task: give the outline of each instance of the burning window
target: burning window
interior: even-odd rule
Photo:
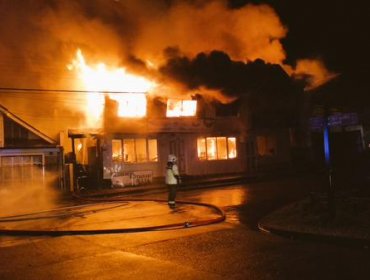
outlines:
[[[119,94],[110,94],[110,98],[118,102],[118,116],[121,117],[145,117],[146,115],[147,105],[146,94],[144,93],[121,93]]]
[[[234,137],[228,137],[227,139],[228,143],[227,141],[228,153],[228,158],[236,158],[237,156],[237,149],[236,138]]]
[[[237,157],[237,153],[236,138],[234,137],[208,137],[204,138],[197,138],[197,144],[198,158],[201,160],[221,160],[232,159]]]
[[[146,139],[136,139],[135,141],[135,145],[136,161],[139,162],[143,162],[147,161],[147,144]]]
[[[112,142],[112,160],[115,161],[122,161],[122,142],[121,140],[113,139]]]
[[[95,150],[97,145],[96,140],[95,138],[75,138],[74,141],[74,149],[77,163],[84,165],[88,165],[89,161],[89,157],[92,157],[92,153],[90,153],[90,151]]]
[[[195,100],[184,100],[172,99],[168,99],[167,102],[167,109],[166,116],[169,117],[183,117],[194,116],[196,115],[197,105],[197,101]]]
[[[148,157],[149,161],[158,161],[158,156],[157,143],[157,139],[149,139],[148,142]]]
[[[88,92],[86,96],[87,101],[86,106],[87,126],[96,127],[101,127],[104,107],[104,96],[107,95],[112,99],[116,100],[119,104],[118,113],[118,117],[132,117],[134,118],[146,116],[146,97],[145,93],[153,89],[157,85],[152,81],[148,80],[147,78],[130,73],[123,67],[117,67],[117,65],[107,65],[103,62],[91,64],[87,62],[80,49],[76,53],[76,57],[67,67],[70,71],[74,70],[77,74],[76,86]]]
[[[138,138],[134,139],[112,139],[112,160],[121,162],[130,163],[153,162],[157,162],[158,160],[157,143],[157,139]]]
[[[136,162],[135,142],[135,139],[124,139],[123,142],[123,161],[126,162]]]

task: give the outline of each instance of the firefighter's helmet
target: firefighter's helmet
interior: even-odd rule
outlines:
[[[171,154],[168,156],[168,162],[173,162],[173,163],[177,161],[177,159],[175,155]]]

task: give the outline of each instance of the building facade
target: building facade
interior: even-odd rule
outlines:
[[[87,131],[69,130],[69,136],[72,140],[74,157],[78,163],[85,165],[87,170],[94,174],[95,180],[111,181],[113,185],[135,185],[150,182],[157,179],[164,177],[168,154],[177,155],[180,172],[183,176],[208,176],[224,174],[247,174],[252,171],[253,164],[247,164],[251,161],[246,152],[248,139],[245,124],[236,112],[235,116],[221,117],[217,116],[211,106],[202,106],[201,102],[194,101],[193,104],[196,108],[191,115],[182,111],[185,107],[186,102],[193,102],[190,100],[167,100],[166,110],[158,110],[154,113],[149,111],[147,116],[139,118],[125,117],[119,117],[117,113],[117,105],[107,100],[104,116],[104,128],[96,131]],[[170,112],[171,103],[177,102],[178,113]],[[148,104],[148,109],[153,105]]]

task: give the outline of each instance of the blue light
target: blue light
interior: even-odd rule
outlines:
[[[324,148],[325,162],[327,166],[330,166],[330,145],[329,132],[329,128],[326,122],[324,129],[324,135],[323,133],[324,139]]]

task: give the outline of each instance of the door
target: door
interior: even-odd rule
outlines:
[[[185,148],[184,139],[177,135],[171,139],[170,140],[170,145],[169,150],[170,154],[175,154],[178,160],[178,165],[180,174],[186,174],[186,163]]]
[[[257,150],[256,144],[253,138],[251,138],[246,141],[246,152],[247,170],[249,175],[252,176],[256,175],[257,171]]]

